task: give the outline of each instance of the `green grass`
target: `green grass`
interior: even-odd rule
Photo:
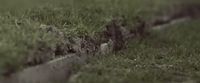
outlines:
[[[199,82],[200,74],[200,60],[199,62],[200,54],[199,50],[200,46],[199,40],[200,41],[199,33],[200,29],[199,30],[200,23],[199,25],[200,19],[195,21],[187,22],[174,25],[167,29],[162,31],[152,33],[150,36],[143,41],[132,40],[126,49],[116,54],[109,55],[105,56],[100,56],[90,60],[83,68],[82,66],[78,73],[77,77],[73,78],[72,83],[173,83],[180,82],[195,81]]]
[[[25,57],[31,54],[29,53],[35,54],[35,52],[39,45],[39,42],[45,42],[47,46],[54,46],[56,41],[55,37],[51,34],[46,33],[45,35],[39,28],[39,24],[26,19],[20,19],[13,17],[9,17],[4,16],[6,17],[1,17],[0,28],[0,73],[3,72],[9,68],[21,68],[24,63],[24,57]],[[19,26],[15,25],[15,21],[18,20],[22,22],[23,23]]]
[[[48,33],[44,33],[40,28],[40,24],[53,25],[65,33],[65,36],[69,36],[88,35],[92,35],[96,32],[102,30],[107,22],[111,20],[113,17],[124,16],[128,21],[131,25],[135,19],[133,19],[135,16],[140,15],[146,19],[158,14],[165,9],[172,5],[178,3],[174,0],[20,0],[16,1],[8,0],[0,0],[0,74],[10,68],[19,69],[23,68],[24,64],[24,58],[30,55],[37,55],[38,48],[41,47],[41,42],[45,44],[44,46],[47,47],[54,48],[57,43],[62,42],[53,34]],[[181,53],[185,46],[194,46],[198,47],[198,43],[194,40],[199,36],[194,35],[188,38],[184,43],[180,43],[181,39],[184,34],[178,36],[174,36],[170,34],[178,35],[173,31],[180,31],[178,30],[172,30],[172,33],[167,32],[170,37],[158,37],[159,39],[153,37],[153,39],[147,39],[141,43],[134,43],[130,45],[129,49],[123,51],[130,54],[123,54],[123,52],[116,55],[111,55],[107,57],[102,57],[97,61],[98,63],[93,62],[95,67],[87,68],[88,72],[86,70],[82,77],[87,77],[88,80],[84,80],[80,79],[84,82],[95,80],[102,80],[106,79],[110,81],[121,81],[118,77],[123,77],[128,80],[132,80],[132,78],[136,78],[135,81],[143,79],[146,81],[151,80],[156,80],[157,78],[151,79],[146,79],[152,75],[146,75],[146,71],[155,74],[154,68],[150,69],[152,67],[156,64],[156,58],[155,54],[159,55],[160,50],[164,49],[168,52],[174,51],[174,46],[178,46],[175,48],[179,54],[187,55],[189,52],[189,48],[184,51],[187,54]],[[91,72],[96,72],[95,65],[100,70],[105,71],[103,75],[109,75],[102,78],[101,76],[96,75],[96,78],[91,78],[96,74],[88,73],[91,68]],[[175,60],[179,56],[174,56],[168,59],[169,56],[160,61],[160,65],[161,64],[172,59]],[[134,66],[139,63],[147,66],[149,68],[142,68],[141,73],[139,68]],[[159,47],[155,51],[153,46],[158,44],[163,45],[168,47]],[[176,44],[183,44],[184,46],[182,47],[172,43],[166,42],[164,40],[172,42],[180,42]],[[138,59],[138,62],[132,62],[132,59]],[[128,65],[132,66],[130,71],[125,67],[129,67]],[[157,73],[156,76],[158,77],[162,73]],[[105,70],[101,68],[107,68],[107,66],[111,66]],[[135,77],[131,74],[136,72]],[[194,37],[193,41],[188,41]],[[196,63],[187,63],[190,64],[199,64],[195,62]],[[119,76],[114,76],[115,72],[119,72],[115,74]],[[162,36],[167,36],[167,34],[163,34]],[[123,74],[122,71],[128,72]],[[127,78],[123,76],[123,75],[127,75]],[[194,32],[188,32],[189,34]],[[134,54],[136,56],[131,56]],[[147,63],[142,63],[144,61]],[[129,63],[134,63],[132,65]],[[109,77],[113,77],[113,79]],[[180,2],[180,0],[177,1]],[[114,69],[114,71],[111,70]]]
[[[0,66],[1,72],[7,69],[7,67],[12,67],[17,69],[22,67],[24,57],[31,55],[34,55],[41,42],[45,43],[47,47],[55,47],[55,45],[62,41],[58,41],[57,37],[56,37],[51,34],[46,33],[42,32],[39,28],[40,24],[54,25],[64,32],[66,36],[88,35],[93,35],[97,31],[101,31],[104,26],[108,21],[114,17],[119,16],[123,16],[131,22],[136,15],[141,15],[145,17],[150,17],[159,10],[166,6],[169,2],[157,0],[148,1],[144,0],[83,0],[61,0],[57,1],[53,0],[20,0],[16,1],[6,0],[1,0],[0,7]]]

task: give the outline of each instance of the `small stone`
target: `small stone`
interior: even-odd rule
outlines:
[[[103,56],[104,55],[111,53],[113,50],[113,41],[111,40],[109,40],[108,43],[105,43],[101,44],[100,48],[100,52]]]
[[[105,55],[109,53],[109,48],[108,43],[103,43],[102,45],[101,43],[100,49],[100,53],[103,55]]]

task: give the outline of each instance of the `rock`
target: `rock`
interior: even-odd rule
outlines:
[[[100,54],[105,55],[111,53],[113,50],[113,41],[111,40],[110,39],[108,43],[104,43],[100,45]]]
[[[72,72],[71,73],[72,68],[72,64],[84,64],[84,59],[74,54],[70,54],[72,55],[67,55],[64,57],[51,61],[48,63],[47,63],[33,67],[28,68],[23,70],[23,71],[13,74],[11,77],[0,80],[1,83],[66,83],[66,82],[69,78]]]
[[[108,43],[103,43],[102,45],[101,43],[100,49],[100,53],[103,55],[109,54],[109,48]]]

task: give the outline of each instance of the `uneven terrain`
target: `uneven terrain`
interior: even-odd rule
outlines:
[[[79,0],[65,0],[56,1],[52,0],[46,1],[34,0],[27,1],[23,1],[16,2],[2,1],[0,17],[0,72],[2,80],[0,82],[5,83],[64,83],[68,82],[77,83],[93,83],[99,82],[112,83],[137,82],[142,83],[146,82],[157,83],[199,83],[199,47],[199,20],[200,8],[199,1],[169,0],[170,1],[160,0],[153,0],[149,1],[143,0],[87,0],[83,1]]]

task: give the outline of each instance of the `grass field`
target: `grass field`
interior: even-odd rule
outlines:
[[[104,28],[106,23],[114,17],[124,16],[128,23],[133,24],[135,16],[139,15],[146,19],[152,18],[154,16],[163,13],[162,11],[169,9],[172,5],[183,2],[183,0],[21,0],[17,1],[1,0],[0,5],[0,74],[10,69],[24,69],[24,58],[31,55],[38,55],[38,48],[42,47],[45,48],[55,48],[56,44],[62,42],[58,37],[53,34],[41,31],[40,25],[42,24],[55,26],[64,33],[66,37],[82,35],[94,35],[94,33],[100,31]],[[85,66],[81,67],[79,76],[77,77],[75,82],[82,83],[104,82],[109,83],[122,83],[126,82],[130,83],[134,81],[137,82],[150,82],[177,81],[184,79],[194,80],[199,77],[200,64],[198,60],[200,54],[198,51],[200,47],[199,40],[199,19],[188,23],[178,24],[174,26],[169,26],[172,28],[159,32],[154,32],[148,37],[142,41],[135,40],[128,45],[128,48],[116,54],[111,54],[108,56],[100,56],[93,59]]]
[[[139,41],[135,40],[134,42],[130,42],[127,49],[123,50],[119,53],[110,55],[97,57],[88,62],[84,67],[81,67],[81,69],[72,79],[72,83],[129,83],[184,83],[198,83],[200,76],[200,66],[199,68],[200,63],[199,58],[200,58],[199,53],[200,44],[199,43],[200,40],[199,35],[199,19],[194,21],[185,23],[182,23],[171,26],[165,30],[153,33],[153,34],[143,41]]]

